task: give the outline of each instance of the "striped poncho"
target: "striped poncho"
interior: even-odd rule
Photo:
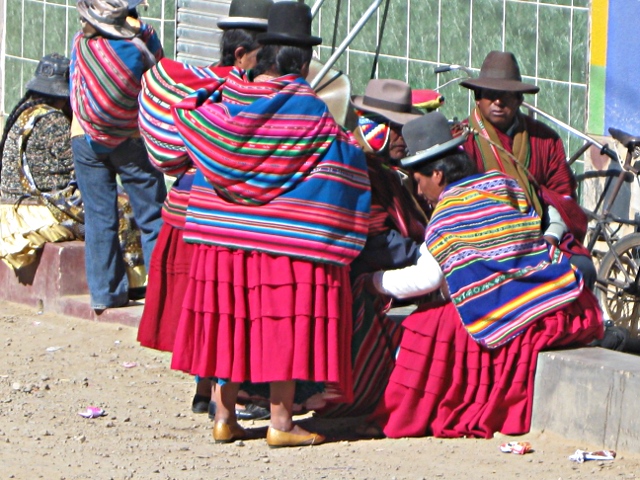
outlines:
[[[581,275],[557,249],[547,246],[541,236],[540,219],[527,202],[524,192],[515,180],[495,171],[472,176],[448,186],[442,195],[427,229],[426,246],[442,268],[452,300],[465,328],[476,341],[490,349],[500,346],[522,333],[527,326],[538,319],[574,301],[579,295],[583,286]]]
[[[187,207],[195,170],[173,120],[170,108],[198,89],[204,89],[211,95],[224,84],[224,79],[231,71],[233,67],[197,67],[164,58],[143,75],[139,100],[139,127],[146,146],[150,161],[159,170],[165,174],[178,177],[170,189],[164,202],[162,214],[164,222],[176,228],[182,229],[185,223]]]
[[[197,92],[172,108],[175,123],[191,158],[198,168],[190,196],[184,237],[187,242],[204,243],[338,264],[349,264],[362,248],[367,236],[370,193],[366,162],[363,154],[330,115],[328,107],[298,75],[287,75],[268,82],[249,83],[231,74],[222,90],[222,102],[211,101],[206,92]]]
[[[221,86],[233,67],[197,67],[164,58],[143,75],[139,100],[139,125],[150,159],[156,168],[166,174],[176,176],[182,174],[192,165],[181,138],[174,124],[171,112],[171,106],[176,104],[198,89],[204,88],[211,94]]]
[[[138,95],[140,91],[142,74],[158,59],[163,56],[163,50],[155,32],[149,25],[141,24],[139,37],[136,41],[120,39],[110,39],[98,36],[86,38],[80,31],[74,38],[70,64],[71,104],[74,115],[90,140],[107,149],[113,149],[130,137],[138,134]]]

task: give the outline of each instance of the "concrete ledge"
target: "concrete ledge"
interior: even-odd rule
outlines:
[[[25,304],[44,311],[91,320],[111,322],[137,327],[145,301],[130,302],[129,306],[115,309],[108,309],[99,315],[91,309],[85,270],[84,242],[72,241],[68,242],[45,244],[36,262],[22,269],[16,271],[0,261],[0,299]]]
[[[599,348],[582,348],[582,349],[545,352],[539,355],[535,381],[532,426],[533,430],[548,430],[580,442],[596,444],[604,448],[640,453],[640,419],[638,401],[640,397],[640,357]]]

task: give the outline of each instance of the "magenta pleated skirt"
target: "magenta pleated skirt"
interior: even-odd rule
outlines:
[[[165,223],[161,228],[151,257],[144,309],[140,322],[138,332],[138,340],[142,346],[164,351],[172,351],[179,319],[182,311],[182,304],[189,281],[189,275],[194,245],[183,242],[183,231]]]
[[[304,380],[339,384],[345,400],[352,398],[351,343],[352,322],[351,317],[352,300],[347,267],[261,253],[206,245],[196,245],[191,270],[173,350],[172,368],[203,377],[216,377],[235,382],[264,382]]]
[[[591,291],[584,291],[576,301],[563,310],[554,313],[532,324],[526,331],[504,346],[490,350],[482,347],[472,339],[463,326],[451,302],[422,309],[408,317],[403,324],[404,331],[396,364],[381,402],[372,417],[388,437],[406,437],[432,435],[438,437],[472,437],[491,438],[495,432],[511,435],[525,434],[530,429],[535,371],[539,352],[546,349],[586,344],[603,335],[602,317],[596,300]]]

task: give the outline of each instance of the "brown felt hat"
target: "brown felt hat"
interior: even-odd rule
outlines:
[[[406,83],[398,80],[388,79],[373,79],[368,82],[364,96],[353,96],[351,102],[353,107],[366,112],[375,113],[380,115],[392,122],[402,125],[424,114],[412,105],[412,91],[410,86]]]
[[[535,85],[522,82],[522,79],[517,61],[513,53],[509,52],[491,51],[484,60],[478,77],[461,81],[460,85],[467,88],[475,90],[480,89],[534,94],[539,91],[539,87]]]

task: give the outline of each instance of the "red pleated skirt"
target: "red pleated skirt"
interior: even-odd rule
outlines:
[[[523,333],[504,346],[491,350],[482,347],[473,340],[463,327],[452,303],[446,303],[421,309],[408,317],[403,324],[405,328],[396,365],[380,404],[372,416],[388,437],[432,436],[453,438],[466,436],[471,437],[491,438],[495,432],[511,435],[525,434],[530,429],[535,371],[538,353],[545,349],[585,344],[603,335],[602,315],[592,292],[585,290],[573,304],[534,323]]]
[[[350,417],[367,415],[371,414],[378,404],[387,384],[394,367],[396,354],[402,334],[400,325],[390,319],[386,313],[389,306],[389,298],[381,295],[373,296],[364,289],[364,276],[360,276],[352,285],[353,303],[353,334],[351,343],[353,384],[354,400],[350,403],[337,403],[331,402],[322,408],[316,409],[315,415],[321,417]]]
[[[144,308],[138,331],[138,341],[143,346],[163,351],[173,351],[173,347],[177,328],[182,309],[182,304],[189,281],[189,275],[194,245],[183,242],[183,231],[165,223],[161,228],[152,254]]]
[[[352,396],[351,349],[351,312],[352,304],[348,267],[332,265],[257,252],[205,245],[196,245],[191,270],[173,351],[172,368],[203,377],[218,377],[234,382],[267,382],[297,380],[337,383],[343,393],[343,399],[349,401]]]

